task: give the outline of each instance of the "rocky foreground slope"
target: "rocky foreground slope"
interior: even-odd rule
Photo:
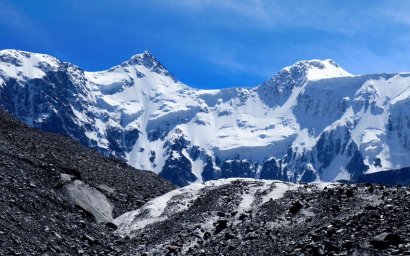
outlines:
[[[0,255],[76,255],[84,253],[98,255],[115,255],[125,241],[112,233],[116,228],[112,219],[123,213],[139,207],[149,200],[169,191],[175,187],[152,172],[138,171],[117,160],[103,157],[92,150],[86,148],[69,138],[39,131],[22,124],[5,112],[0,111]]]
[[[208,182],[204,184],[194,184],[166,194],[151,201],[138,210],[127,213],[117,218],[115,222],[119,227],[115,233],[130,238],[130,255],[410,255],[410,221],[408,217],[410,212],[410,190],[406,187],[387,187],[380,185],[316,184],[293,184],[274,181],[247,179],[229,179]]]

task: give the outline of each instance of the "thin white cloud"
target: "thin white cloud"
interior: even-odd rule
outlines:
[[[267,68],[262,65],[253,63],[255,61],[247,61],[239,58],[240,56],[239,52],[241,51],[240,47],[232,45],[231,48],[217,49],[216,48],[208,49],[202,51],[204,57],[206,61],[213,64],[233,73],[245,73],[252,74],[259,77],[261,80],[266,80],[272,76],[278,70],[271,68]],[[266,58],[266,54],[264,57]]]
[[[0,19],[0,23],[1,23],[7,26],[17,28],[23,28],[25,25],[24,19],[23,19],[22,15],[18,12],[13,7],[9,5],[4,2],[0,2],[0,15],[2,18]]]
[[[378,8],[375,12],[375,14],[384,19],[389,23],[396,23],[404,25],[410,25],[410,15],[409,17],[410,9],[410,1],[399,1],[395,0],[397,1],[386,2],[382,7]]]
[[[260,21],[267,21],[271,19],[270,15],[265,7],[263,1],[259,0],[200,0],[181,0],[179,1],[171,1],[170,3],[171,5],[179,8],[183,8],[187,11],[193,11],[198,12],[206,10],[225,12],[238,15],[255,20]]]
[[[40,27],[35,25],[35,23],[25,15],[10,4],[5,1],[0,1],[0,24],[2,24],[10,29],[10,31],[20,38],[25,43],[35,45],[39,43],[39,42],[48,46],[49,48],[54,49],[52,41],[46,32]]]
[[[158,0],[155,3],[156,8],[165,8],[182,13],[188,17],[194,18],[202,14],[209,16],[204,22],[208,24],[214,24],[231,28],[236,26],[239,29],[245,26],[265,30],[270,30],[280,28],[284,26],[303,27],[346,34],[362,33],[370,28],[373,29],[380,25],[394,21],[410,24],[410,1],[386,1],[365,5],[356,5],[355,1],[344,5],[343,2],[322,0],[303,1],[291,0],[283,1],[261,0]]]

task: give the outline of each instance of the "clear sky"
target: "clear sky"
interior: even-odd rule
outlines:
[[[196,88],[216,88],[238,86],[254,86],[268,79],[283,67],[304,59],[333,59],[348,71],[355,74],[385,72],[410,71],[410,1],[388,0],[383,1],[371,0],[322,0],[280,0],[139,0],[0,0],[0,49],[11,48],[51,54],[65,61],[71,62],[89,71],[103,70],[120,63],[135,54],[148,50],[178,79]]]

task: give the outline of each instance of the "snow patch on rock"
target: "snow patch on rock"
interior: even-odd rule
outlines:
[[[112,205],[106,196],[95,188],[91,187],[79,180],[74,180],[73,182],[65,184],[62,188],[63,191],[68,197],[71,201],[93,215],[98,223],[107,223],[113,221],[112,213],[113,207]],[[67,181],[67,176],[62,177]]]

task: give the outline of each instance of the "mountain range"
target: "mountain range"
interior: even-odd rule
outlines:
[[[270,179],[300,182],[349,180],[356,181],[364,174],[371,174],[410,166],[410,73],[355,75],[349,73],[332,60],[317,60],[301,61],[283,69],[265,82],[252,88],[231,88],[215,90],[201,90],[193,88],[179,81],[149,52],[135,55],[128,60],[105,71],[91,72],[48,55],[15,50],[1,50],[0,55],[0,106],[29,126],[69,136],[89,147],[97,149],[101,153],[122,159],[137,169],[150,170],[179,186],[216,179],[236,177]]]

